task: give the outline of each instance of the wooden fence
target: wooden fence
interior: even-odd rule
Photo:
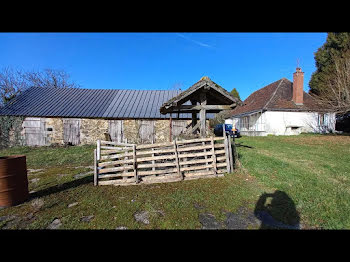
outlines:
[[[222,137],[217,137],[203,138],[162,143],[148,144],[140,144],[140,145],[97,140],[97,147],[94,151],[95,158],[94,185],[126,185],[148,183],[153,183],[170,182],[193,179],[208,177],[217,177],[233,171],[232,145],[226,135]]]

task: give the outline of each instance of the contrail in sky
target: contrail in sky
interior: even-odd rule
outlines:
[[[177,34],[178,36],[183,38],[187,40],[197,44],[198,45],[209,48],[213,48],[213,47],[207,44],[191,39],[188,37],[182,34],[178,33]]]

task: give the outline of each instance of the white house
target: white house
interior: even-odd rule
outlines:
[[[276,135],[296,135],[302,132],[309,133],[322,133],[335,131],[335,113],[330,113],[316,103],[313,97],[303,90],[303,82],[304,74],[301,70],[301,68],[297,68],[293,76],[293,82],[283,78],[260,89],[251,94],[243,103],[243,106],[236,107],[232,112],[232,116],[224,122],[233,124],[240,130],[242,135],[261,136],[265,136],[269,134]]]

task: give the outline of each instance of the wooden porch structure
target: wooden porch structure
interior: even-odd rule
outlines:
[[[241,102],[236,98],[234,97],[222,87],[218,85],[209,78],[205,76],[200,79],[199,81],[183,92],[164,103],[160,109],[160,114],[175,113],[179,114],[182,113],[192,113],[192,123],[189,132],[195,134],[199,132],[201,137],[205,137],[207,133],[206,126],[206,113],[218,113],[223,110],[232,110]],[[199,113],[199,122],[197,122],[198,118]]]

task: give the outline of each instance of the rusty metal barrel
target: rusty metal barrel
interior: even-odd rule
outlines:
[[[8,156],[0,157],[0,207],[7,207],[17,205],[27,200],[29,196],[28,187],[27,171],[26,162],[26,155],[15,155],[13,156]]]

